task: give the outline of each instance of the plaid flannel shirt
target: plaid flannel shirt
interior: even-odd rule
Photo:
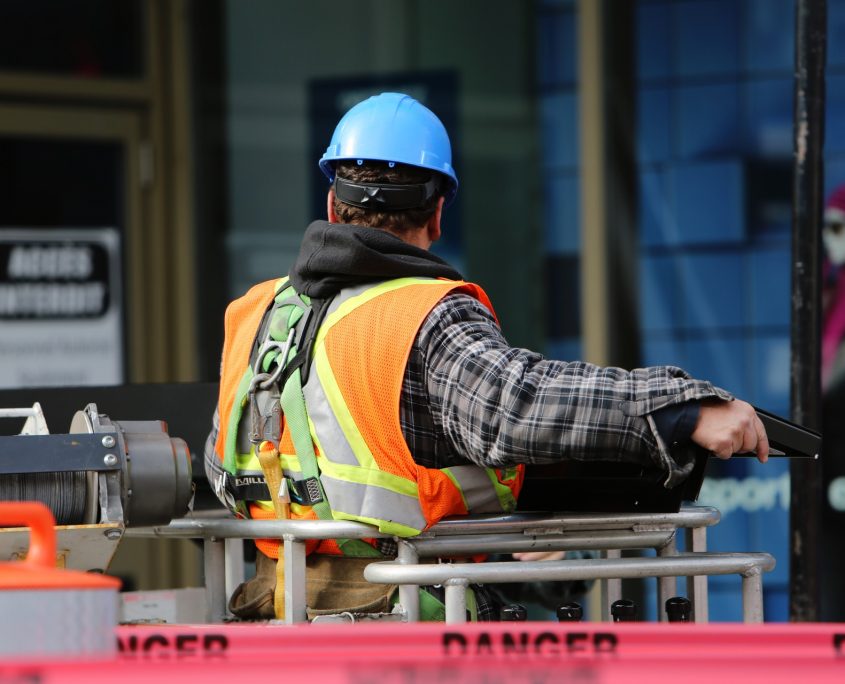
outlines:
[[[732,399],[731,395],[708,382],[693,379],[679,367],[663,366],[631,370],[601,367],[578,361],[549,360],[530,350],[510,347],[490,311],[469,295],[455,294],[445,297],[429,314],[418,334],[408,359],[400,405],[400,423],[414,460],[425,467],[440,468],[470,463],[488,467],[556,462],[565,459],[652,462],[666,470],[668,478],[677,477],[677,469],[649,414],[663,407],[713,397]]]

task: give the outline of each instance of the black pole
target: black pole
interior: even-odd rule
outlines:
[[[814,429],[820,429],[820,411],[821,247],[820,242],[823,193],[823,165],[826,35],[826,0],[796,0],[794,108],[794,147],[792,268],[791,367],[791,416],[794,421]],[[817,621],[819,610],[819,578],[821,471],[819,462],[793,458],[790,465],[791,485],[790,530],[790,621]]]

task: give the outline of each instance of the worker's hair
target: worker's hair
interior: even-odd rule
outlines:
[[[338,218],[342,223],[362,225],[386,230],[399,236],[423,226],[435,212],[438,199],[443,193],[441,182],[437,192],[420,208],[395,211],[375,211],[346,204],[335,196],[333,206]],[[361,165],[354,162],[341,162],[336,163],[335,172],[337,176],[354,182],[367,183],[415,184],[428,182],[433,175],[440,177],[437,173],[424,169],[398,163],[390,168],[386,162],[368,161]]]

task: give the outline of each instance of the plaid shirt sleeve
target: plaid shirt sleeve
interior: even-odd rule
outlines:
[[[677,366],[658,366],[627,371],[619,368],[601,367],[584,362],[548,360],[536,352],[509,346],[493,316],[480,302],[465,294],[448,295],[436,306],[422,326],[415,345],[422,357],[423,377],[435,429],[447,438],[452,452],[487,468],[524,463],[548,463],[566,459],[654,462],[668,473],[667,487],[686,476],[685,468],[674,461],[650,414],[663,407],[705,398],[733,399],[730,394],[705,381],[695,380]]]

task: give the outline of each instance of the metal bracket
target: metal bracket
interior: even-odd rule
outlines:
[[[123,463],[123,452],[116,444],[112,449],[103,445],[103,435],[91,434],[55,434],[53,435],[26,435],[0,436],[0,474],[12,474],[81,471],[96,471],[101,472],[120,471]]]

